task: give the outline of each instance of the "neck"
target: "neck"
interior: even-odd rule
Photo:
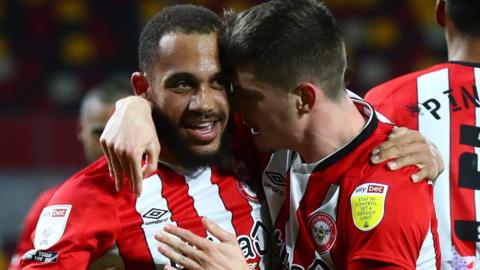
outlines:
[[[448,61],[460,61],[476,63],[480,63],[480,38],[477,38],[460,33],[458,32],[451,31],[447,34],[448,54]]]
[[[180,166],[178,158],[167,148],[166,147],[162,147],[159,158],[159,161],[162,161],[173,165],[177,165]]]
[[[359,135],[365,125],[366,121],[362,114],[360,113],[351,99],[347,95],[339,102],[326,102],[325,106],[322,104],[321,108],[313,112],[309,117],[309,124],[307,120],[305,131],[296,145],[293,149],[297,151],[307,163],[313,163],[318,161],[339,149]]]

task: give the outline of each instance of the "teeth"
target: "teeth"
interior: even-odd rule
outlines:
[[[214,122],[203,122],[199,123],[191,124],[190,125],[191,128],[202,129],[209,129],[213,128]]]
[[[206,123],[201,123],[198,125],[197,126],[197,127],[202,128],[207,128],[213,126],[213,122],[204,122]]]

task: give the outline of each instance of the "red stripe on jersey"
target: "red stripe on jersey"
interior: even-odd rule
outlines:
[[[436,217],[436,213],[435,212],[432,216],[431,223],[431,227],[430,229],[433,237],[435,253],[436,255],[436,267],[437,269],[441,269],[441,262],[440,243],[438,231],[438,221]],[[435,211],[435,209],[432,210]]]
[[[213,169],[211,179],[213,184],[218,186],[220,197],[226,209],[232,213],[232,223],[237,237],[243,235],[248,237],[251,233],[250,231],[254,226],[254,221],[251,215],[252,208],[247,199],[242,196],[239,192],[237,185],[238,180],[231,176],[223,175],[219,175],[218,169]],[[246,258],[248,263],[260,263],[260,257],[256,254],[248,254],[250,258]]]
[[[226,209],[232,213],[232,223],[235,230],[237,236],[250,234],[250,230],[253,226],[253,220],[251,216],[252,208],[248,202],[238,191],[237,187],[235,186],[238,180],[237,180],[230,176],[223,175],[219,176],[218,172],[215,168],[212,172],[212,176],[211,179],[213,184],[217,185],[219,189],[219,193],[220,197],[223,202]]]
[[[450,87],[452,98],[450,99],[451,129],[451,136],[450,159],[451,159],[450,168],[451,223],[452,233],[452,241],[461,256],[475,256],[475,242],[471,241],[463,241],[459,239],[455,232],[455,220],[466,220],[471,221],[476,219],[475,208],[474,190],[460,187],[460,181],[459,177],[460,173],[459,166],[460,162],[454,162],[459,160],[463,153],[475,153],[473,146],[463,144],[459,144],[461,136],[460,131],[462,125],[466,125],[475,126],[475,106],[471,105],[468,109],[464,104],[462,92],[466,90],[473,96],[475,96],[470,86],[474,84],[474,75],[473,68],[468,68],[469,72],[464,74],[465,77],[457,75],[454,68],[449,68]]]
[[[300,206],[296,214],[299,228],[297,241],[294,252],[293,261],[294,264],[303,265],[303,266],[311,264],[314,260],[315,256],[316,245],[312,240],[312,228],[306,223],[310,220],[311,214],[322,204],[331,184],[323,179],[316,179],[315,175],[309,176],[309,178],[305,193],[299,204]]]
[[[180,175],[169,169],[159,171],[159,175],[162,181],[162,196],[166,199],[169,210],[171,213],[171,219],[177,223],[177,226],[187,229],[202,237],[206,237],[207,235],[202,223],[201,218],[195,208],[193,198],[188,193],[188,186],[183,175]]]
[[[138,269],[155,270],[156,268],[155,264],[146,240],[144,232],[142,228],[143,220],[140,213],[136,211],[135,207],[124,207],[127,206],[136,205],[137,198],[129,191],[126,191],[122,200],[126,200],[126,203],[118,205],[119,211],[119,219],[122,224],[122,227],[127,228],[135,228],[120,233],[117,242],[120,254],[122,258],[135,258],[132,260],[124,260],[125,268],[128,269]],[[124,256],[125,253],[128,253],[128,256]],[[146,262],[152,262],[149,264]]]

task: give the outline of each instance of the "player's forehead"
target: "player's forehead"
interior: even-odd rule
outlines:
[[[234,89],[238,91],[247,92],[263,92],[274,87],[274,86],[264,80],[259,79],[255,72],[253,68],[247,67],[239,67],[235,73],[234,79],[233,81]]]
[[[221,68],[218,56],[217,35],[215,32],[204,34],[193,33],[189,34],[178,32],[172,32],[165,35],[159,40],[158,47],[158,55],[155,69],[157,73],[188,73],[203,77],[207,77],[219,72]]]

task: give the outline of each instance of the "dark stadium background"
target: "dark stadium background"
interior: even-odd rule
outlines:
[[[85,165],[80,143],[76,138],[76,124],[79,102],[84,92],[103,79],[113,74],[128,75],[137,69],[136,49],[139,30],[147,20],[164,6],[175,3],[190,3],[204,5],[221,14],[224,7],[240,10],[260,2],[253,0],[207,0],[175,1],[141,0],[137,1],[117,0],[0,0],[0,225],[0,270],[4,267],[20,229],[22,220],[33,200],[42,191],[60,181]],[[341,23],[347,41],[350,64],[349,88],[362,95],[371,87],[395,76],[445,60],[446,54],[442,31],[435,23],[433,17],[435,0],[327,0],[328,4]]]

